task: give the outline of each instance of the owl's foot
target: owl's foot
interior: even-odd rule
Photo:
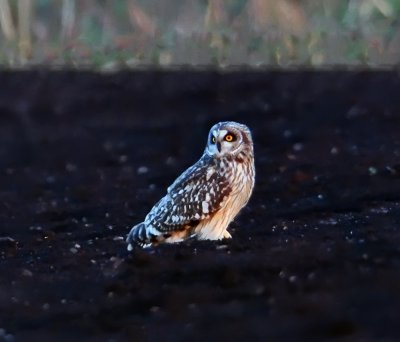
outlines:
[[[230,233],[226,230],[225,230],[223,234],[223,238],[226,239],[231,239],[232,237]]]

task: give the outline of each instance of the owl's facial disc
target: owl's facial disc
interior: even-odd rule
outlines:
[[[239,147],[241,143],[241,139],[240,134],[237,130],[226,128],[221,129],[217,128],[210,131],[210,139],[208,145],[207,150],[210,155],[219,156],[234,153]]]

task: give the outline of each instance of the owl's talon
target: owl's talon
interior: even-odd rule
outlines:
[[[223,238],[226,239],[231,239],[232,237],[230,233],[226,230],[225,230],[223,234]]]

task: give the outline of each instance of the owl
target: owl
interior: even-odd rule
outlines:
[[[255,179],[254,154],[252,137],[249,128],[242,124],[234,122],[219,122],[210,129],[205,150],[200,159],[179,176],[167,190],[167,194],[152,208],[143,221],[132,228],[127,238],[128,250],[132,250],[133,246],[148,247],[163,243],[176,243],[191,237],[195,237],[200,240],[218,240],[232,237],[227,230],[229,224],[247,203],[253,190]]]

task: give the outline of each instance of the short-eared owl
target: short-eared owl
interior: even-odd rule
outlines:
[[[176,179],[174,183],[168,188],[167,193],[150,211],[143,222],[133,227],[127,237],[128,250],[132,250],[134,245],[145,247],[164,242],[170,243],[179,242],[187,238],[194,236],[200,239],[218,240],[232,237],[227,230],[229,224],[249,200],[254,186],[255,174],[253,145],[251,133],[247,126],[234,122],[220,122],[211,128],[205,150],[201,158]]]

